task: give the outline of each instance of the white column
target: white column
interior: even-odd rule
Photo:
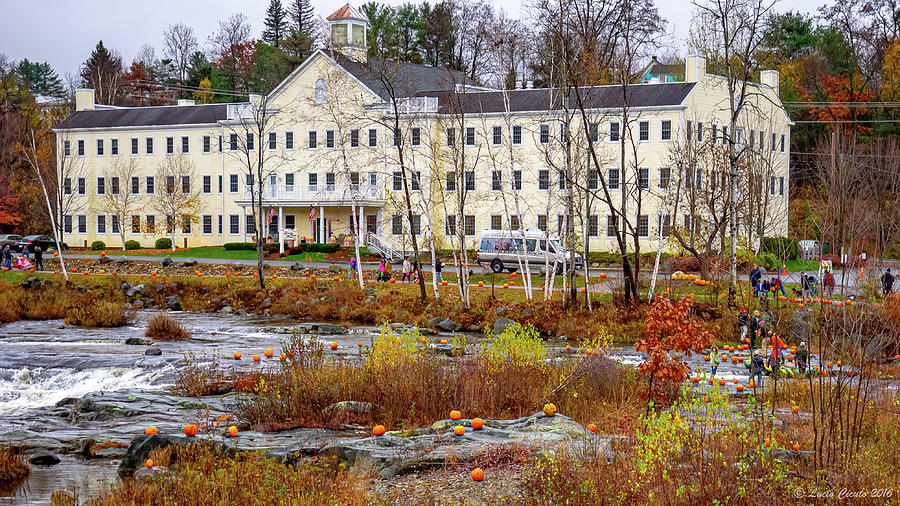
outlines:
[[[327,225],[324,211],[325,207],[320,205],[320,243],[327,243]]]
[[[279,205],[278,210],[278,229],[279,245],[279,249],[280,253],[284,253],[285,248],[284,247],[284,241],[283,232],[284,228],[283,211],[283,207]]]
[[[375,234],[378,235],[381,233],[382,211],[382,208],[379,207],[376,212],[376,217]]]
[[[247,243],[247,231],[246,210],[246,206],[241,206],[242,214],[242,221],[241,225],[242,235],[242,242]]]
[[[364,205],[358,205],[357,231],[356,232],[358,236],[357,240],[358,244],[365,245],[365,223],[363,222],[364,218]]]

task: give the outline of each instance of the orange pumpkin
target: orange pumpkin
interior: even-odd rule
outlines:
[[[89,274],[90,273],[86,270],[84,270],[83,273],[85,275]]]
[[[840,367],[842,366],[842,363],[839,359],[836,363],[837,366]]]
[[[151,276],[155,276],[157,275],[157,271],[153,270],[155,271],[151,271],[150,274]]]
[[[704,401],[705,403],[709,403],[710,402],[710,398],[708,396],[704,396]]]
[[[333,279],[333,281],[339,281],[340,279],[340,277],[338,276],[334,276]]]
[[[315,274],[311,274],[313,275],[310,275],[310,279],[314,280],[316,279],[316,275]]]
[[[474,481],[479,482],[483,480],[485,476],[484,471],[479,468],[475,468],[471,473],[471,477]]]
[[[509,288],[509,285],[508,284],[504,284],[503,287],[504,289]]]
[[[791,408],[792,412],[795,414],[799,413],[800,407],[796,405],[793,405]]]
[[[99,274],[105,274],[106,272],[105,270],[101,269],[99,272]]]
[[[471,420],[471,427],[475,430],[479,430],[483,428],[484,424],[484,422],[482,418],[477,418],[477,417]]]
[[[59,274],[61,272],[58,269],[54,271],[55,274]],[[9,269],[4,268],[4,272],[5,271]]]
[[[566,345],[565,348],[566,351],[571,351],[571,347],[570,345]]]
[[[448,284],[448,281],[444,280],[443,282],[442,280],[442,285],[445,286],[449,285]]]
[[[457,410],[452,410],[449,415],[451,420],[460,420],[461,418],[461,412]]]
[[[282,361],[286,360],[287,356],[284,354],[280,354],[279,357],[280,360]]]
[[[256,354],[253,357],[253,361],[258,362],[262,361],[260,355]]]
[[[144,434],[147,435],[154,435],[158,434],[158,430],[156,426],[147,426],[149,427],[145,428]]]
[[[236,426],[233,425],[228,428],[228,433],[230,437],[238,437],[239,432]]]
[[[799,443],[795,443],[792,448],[796,451],[800,451],[801,447]]]
[[[589,430],[591,432],[596,434],[598,432],[598,428],[596,424],[592,423],[591,423],[587,425],[587,430]]]
[[[454,427],[453,431],[455,435],[459,436],[464,435],[465,431],[465,430],[464,426],[460,425],[458,425]]]
[[[231,274],[230,272],[226,272],[224,276],[227,278],[228,278],[232,275]]]
[[[272,358],[274,354],[273,349],[271,348],[269,348],[264,351],[264,356],[265,354],[266,358]]]
[[[726,379],[722,378],[723,379],[719,379],[718,382],[719,385],[722,386],[726,385],[727,383]]]
[[[514,286],[516,285],[515,281],[511,281],[509,284],[510,286]]]
[[[732,379],[732,383],[734,384],[738,384],[738,379]]]
[[[198,432],[198,428],[196,424],[189,424],[184,427],[184,434],[189,437],[191,437],[196,436]]]
[[[151,459],[147,459],[145,463],[146,468],[150,468],[154,467],[154,461]]]
[[[373,429],[373,435],[377,436],[381,436],[385,434],[386,431],[384,426],[382,425],[375,425]]]
[[[704,358],[705,361],[710,361],[711,359],[712,358],[708,355],[707,354]]]
[[[360,341],[358,341],[357,345],[359,346],[357,347],[362,347],[363,345],[364,344]]]
[[[802,303],[798,305],[799,309],[804,309],[805,305],[804,307],[804,303],[803,305]]]
[[[449,343],[448,342],[446,339],[441,339],[440,342],[441,345],[445,345]]]
[[[338,344],[337,342],[332,342],[330,346],[331,349],[333,350],[337,350],[339,345]]]
[[[586,293],[586,288],[584,287],[581,288],[581,293]]]
[[[848,375],[851,377],[853,377],[856,373],[856,371],[852,369],[849,369],[848,371]]]
[[[723,361],[727,361],[728,359],[728,355],[726,354],[722,354],[720,358]]]
[[[288,350],[288,354],[287,352],[288,357],[293,357],[294,355],[294,351],[292,350]]]
[[[422,336],[419,340],[420,343],[424,345],[425,343],[426,345],[427,340],[423,337]]]
[[[391,278],[390,281],[390,283],[395,283],[396,281],[396,279],[395,278]]]
[[[273,279],[277,279],[278,277],[278,275],[277,274],[273,274]]]
[[[746,388],[742,385],[738,385],[736,388],[737,391],[740,392],[744,391],[745,389]]]
[[[554,417],[557,412],[557,407],[552,403],[548,403],[544,405],[543,409],[543,413],[548,417]]]
[[[234,355],[233,354],[235,360],[240,360],[242,356],[243,355],[239,352],[235,352]]]
[[[483,287],[484,285],[483,281],[479,281],[478,284],[479,287]]]

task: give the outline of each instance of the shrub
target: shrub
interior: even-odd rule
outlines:
[[[14,450],[7,448],[0,448],[0,490],[5,489],[22,481],[30,474],[30,468],[24,461],[23,457]]]
[[[172,341],[191,338],[191,334],[182,327],[181,324],[169,316],[162,314],[158,314],[149,320],[147,330],[145,335],[153,338],[157,340]]]
[[[303,245],[304,252],[310,252],[333,253],[340,249],[340,245],[336,243],[330,244],[312,243],[308,243]]]
[[[786,260],[796,260],[799,256],[799,249],[798,240],[794,238],[780,237],[764,237],[761,250],[770,253],[774,255],[778,258],[782,258]]]
[[[158,238],[155,242],[155,249],[172,249],[172,243],[170,238]]]
[[[102,241],[97,241],[91,242],[90,249],[93,251],[98,251],[105,250],[106,248],[106,244]]]
[[[133,250],[140,249],[142,248],[139,242],[135,240],[129,240],[125,242],[125,249],[128,250]]]
[[[782,265],[781,261],[777,258],[775,254],[767,252],[762,252],[759,256],[761,262],[764,267],[769,271],[778,271]]]
[[[536,329],[532,326],[523,326],[519,324],[514,324],[507,327],[502,334],[491,336],[487,346],[481,345],[478,356],[484,361],[495,366],[505,363],[536,365],[542,364],[546,359],[547,351]]]
[[[90,328],[101,327],[118,327],[123,326],[130,322],[133,316],[130,311],[126,311],[122,302],[106,301],[95,302],[78,304],[68,309],[65,316],[65,324],[76,325]]]
[[[671,258],[672,271],[693,272],[700,271],[700,262],[695,256],[687,256],[685,257],[675,257]]]
[[[256,243],[225,243],[223,248],[227,251],[248,250],[256,250]]]
[[[278,252],[280,248],[279,244],[275,243],[271,243],[269,244],[265,244],[263,248],[264,253],[267,254],[272,254]]]

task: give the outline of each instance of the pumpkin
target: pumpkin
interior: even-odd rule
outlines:
[[[55,274],[59,274],[61,272],[58,269],[54,271]],[[4,268],[4,271],[9,270],[6,268]]]
[[[587,430],[591,432],[596,434],[598,432],[598,428],[596,424],[592,423],[591,423],[587,425]]]
[[[479,482],[483,480],[485,476],[484,471],[479,468],[475,468],[471,473],[471,478],[475,481]]]
[[[144,433],[146,435],[154,435],[158,434],[158,430],[156,426],[147,426],[149,427],[145,428]]]
[[[587,348],[585,351],[586,355],[592,355],[594,352],[595,351],[591,348]]]
[[[478,284],[479,287],[483,287],[484,285],[483,281],[479,281]]]
[[[792,412],[795,414],[799,413],[800,407],[796,405],[793,405],[791,408]]]
[[[286,360],[287,356],[284,354],[280,354],[279,357],[280,360],[282,361]]]
[[[804,304],[801,303],[798,305],[799,309],[804,309],[805,305],[804,307]]]
[[[425,338],[423,337],[422,336],[419,340],[420,343],[424,345],[427,342]]]
[[[339,281],[340,279],[340,277],[338,276],[334,276],[333,279],[333,281]]]
[[[271,348],[269,348],[264,351],[265,358],[272,358],[274,354],[273,349]]]
[[[277,279],[278,277],[278,275],[277,274],[273,274],[273,279]]]
[[[105,274],[106,272],[105,270],[101,269],[99,272],[99,274]]]
[[[710,402],[710,398],[708,396],[704,396],[704,401],[705,403],[709,403]]]
[[[253,361],[258,362],[260,362],[261,358],[260,355],[256,354],[253,357]]]
[[[693,377],[691,382],[698,383],[702,380],[701,379],[700,377]]]
[[[233,425],[228,428],[228,433],[230,437],[238,437],[239,432],[236,426]]]
[[[851,377],[853,377],[856,373],[856,371],[852,369],[849,369],[848,371],[848,375]]]
[[[294,355],[294,351],[292,350],[288,350],[288,357],[293,357]]]
[[[234,355],[233,354],[235,360],[240,360],[242,355],[240,352],[235,352]]]
[[[315,274],[311,274],[310,277],[310,279],[314,280],[316,279],[316,275]]]
[[[602,279],[603,279],[607,278],[607,274],[605,273],[600,273],[599,277]]]
[[[442,280],[442,285],[445,286],[449,285],[448,284],[448,281],[444,280],[443,282]]]
[[[390,283],[395,283],[396,281],[396,279],[395,278],[391,278],[390,281]]]
[[[85,275],[89,274],[90,273],[86,270],[84,270],[83,273]]]
[[[826,363],[826,365],[828,368],[832,368],[834,366],[833,362],[830,362],[830,361]]]
[[[357,347],[362,347],[363,345],[364,344],[360,341],[358,341],[357,345],[359,346]]]
[[[745,343],[743,344],[749,344],[749,338],[744,338],[743,342]]]
[[[738,379],[732,379],[732,383],[734,384],[738,384]]]
[[[504,289],[509,288],[509,284],[504,284],[503,287]]]
[[[258,272],[254,272],[253,274],[254,278],[259,278],[259,274]]]
[[[710,361],[711,359],[712,358],[708,355],[707,354],[704,358],[705,361]]]
[[[849,299],[845,301],[844,300],[844,304],[848,306],[850,306],[852,302],[853,301]]]
[[[196,424],[189,424],[184,427],[184,434],[189,437],[191,437],[196,436],[198,432],[198,428]]]
[[[224,276],[227,278],[231,276],[231,273],[230,272],[226,272]]]
[[[375,425],[373,429],[373,435],[377,436],[381,436],[385,434],[385,427],[382,425]]]
[[[471,422],[471,428],[475,430],[479,430],[483,428],[484,424],[484,422],[482,418],[473,418]]]
[[[795,443],[792,448],[796,451],[800,451],[801,446],[800,445],[799,443]]]
[[[155,276],[157,275],[157,271],[153,270],[155,271],[151,271],[150,274],[151,276]]]
[[[744,391],[745,389],[746,388],[742,385],[738,385],[736,388],[737,391],[740,392]]]
[[[60,254],[59,253],[58,251],[55,251],[53,256],[56,257]]]
[[[154,467],[154,461],[151,459],[147,459],[145,463],[146,468],[150,468]]]
[[[441,345],[445,345],[449,343],[448,342],[446,339],[441,339],[440,342]]]
[[[757,386],[755,379],[750,379],[748,383],[749,387],[754,388]]]
[[[461,412],[457,410],[452,410],[449,415],[451,420],[457,420],[461,419]]]
[[[726,354],[722,354],[720,358],[723,361],[727,361],[728,359],[728,355]]]
[[[571,347],[570,345],[566,345],[565,348],[566,352],[571,351]]]
[[[330,346],[332,350],[337,350],[339,345],[338,344],[337,342],[332,342]]]
[[[842,363],[839,359],[836,363],[837,366],[840,367],[842,366]]]
[[[464,426],[460,425],[458,425],[454,427],[453,431],[455,435],[459,436],[464,435],[465,431],[465,430]]]
[[[115,270],[111,273],[114,275],[118,275],[118,274],[117,270]]]
[[[548,417],[554,417],[557,412],[557,407],[552,403],[548,403],[543,406],[543,413]]]
[[[509,284],[510,286],[514,286],[516,285],[515,281],[511,281]]]
[[[581,288],[581,293],[586,293],[586,288],[584,287]]]
[[[726,385],[727,383],[726,379],[723,378],[718,380],[719,385],[722,386]]]

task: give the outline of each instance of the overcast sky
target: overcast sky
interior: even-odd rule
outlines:
[[[81,64],[89,55],[98,40],[120,52],[127,66],[143,44],[148,43],[155,48],[157,57],[162,57],[162,31],[171,24],[182,22],[194,28],[196,36],[205,49],[207,37],[216,29],[218,20],[237,12],[243,12],[251,24],[254,37],[260,37],[265,10],[270,0],[155,0],[151,1],[119,0],[0,0],[0,52],[15,61],[25,58],[34,61],[47,61],[63,76],[67,73],[77,74]],[[693,5],[689,0],[656,0],[661,16],[669,22],[668,30],[673,36],[671,49],[663,49],[661,54],[684,53]],[[813,13],[821,2],[816,0],[782,0],[777,6],[778,11],[796,10]],[[494,0],[494,5],[506,11],[511,18],[520,16],[521,0]],[[324,17],[343,5],[342,1],[312,0],[318,14]],[[405,0],[385,0],[389,4],[402,4]]]

